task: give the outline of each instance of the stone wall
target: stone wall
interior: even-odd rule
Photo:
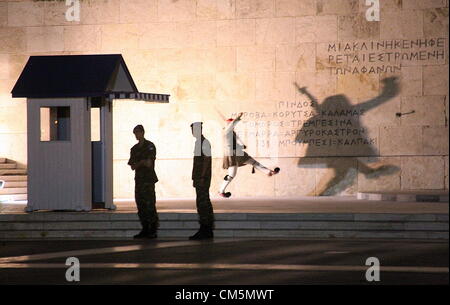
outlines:
[[[116,198],[133,198],[133,174],[126,165],[130,147],[136,142],[131,132],[136,123],[146,126],[146,135],[158,148],[157,172],[160,179],[156,189],[159,197],[190,197],[194,195],[190,180],[193,146],[189,123],[202,119],[205,123],[205,133],[213,145],[214,167],[212,193],[216,191],[226,172],[221,167],[223,118],[242,112],[246,113],[237,131],[247,144],[249,153],[268,166],[280,166],[283,172],[273,179],[258,173],[251,175],[251,168],[243,167],[229,189],[237,196],[279,196],[352,194],[359,190],[448,189],[448,0],[381,0],[380,21],[367,21],[365,0],[81,0],[80,21],[67,22],[65,1],[0,0],[0,156],[13,159],[26,166],[26,111],[24,99],[11,99],[10,92],[30,55],[121,53],[140,91],[171,94],[171,104],[163,105],[124,100],[114,102],[114,194]],[[314,98],[314,102],[295,87],[295,82]],[[391,76],[398,78],[399,92],[395,90]]]

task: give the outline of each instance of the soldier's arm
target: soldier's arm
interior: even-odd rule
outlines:
[[[154,163],[155,165],[154,159],[149,158],[147,159],[142,160],[137,163],[133,165],[130,166],[135,169],[143,167],[154,168]]]
[[[202,162],[203,160],[201,176],[202,178],[206,178],[210,176],[212,174],[209,171],[210,168],[209,163],[211,163],[211,157],[207,156],[204,156]]]
[[[310,99],[311,103],[312,106],[315,111],[318,111],[319,109],[319,104],[317,99],[308,91],[306,87],[301,87],[296,83],[294,83],[298,91],[305,95]]]
[[[366,111],[367,111],[380,105],[391,99],[396,96],[399,92],[399,86],[397,82],[397,78],[395,77],[390,77],[382,80],[384,86],[381,94],[377,97],[364,102],[357,105],[357,107],[362,108]]]
[[[143,167],[154,168],[155,161],[156,157],[156,147],[152,146],[149,148],[149,152],[146,154],[146,158],[142,160],[141,160],[135,164],[135,168],[139,168]]]
[[[132,170],[135,170],[136,168],[136,161],[135,161],[132,153],[131,152],[130,150],[130,156],[129,160],[127,164],[131,167]]]
[[[225,133],[226,131],[226,133],[231,132],[240,121],[242,116],[243,116],[243,112],[239,113],[239,114],[236,119],[231,122],[232,123],[228,125],[230,126],[227,126]]]
[[[143,160],[143,165],[149,168],[154,168],[155,162],[155,160],[150,158],[149,159]]]
[[[148,154],[146,159],[144,160],[143,161],[143,165],[149,168],[154,169],[155,162],[156,156],[156,147],[153,145],[149,148],[150,150]]]
[[[211,161],[211,146],[209,141],[207,140],[205,140],[202,145],[202,150],[203,150],[201,166],[202,167],[200,172],[202,178],[206,178],[206,177],[210,176],[210,171],[209,173],[210,166],[208,166]]]

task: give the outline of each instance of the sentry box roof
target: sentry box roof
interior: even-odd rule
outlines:
[[[22,97],[29,98],[62,98],[85,97],[105,97],[111,99],[134,99],[152,102],[158,102],[169,103],[169,95],[165,94],[145,93],[139,92],[134,82],[121,54],[112,54],[110,55],[72,55],[50,56],[31,56],[14,87],[12,91],[12,96],[16,98]]]

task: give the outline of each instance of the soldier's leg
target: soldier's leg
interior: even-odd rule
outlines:
[[[159,220],[156,208],[156,202],[155,185],[154,183],[150,183],[148,187],[149,195],[148,207],[149,215],[149,220],[150,226],[153,231],[156,231],[159,226]]]
[[[137,207],[139,219],[143,228],[143,230],[147,230],[149,225],[149,223],[146,216],[148,213],[146,210],[147,208],[145,192],[145,185],[146,184],[137,182],[135,185],[135,199]]]
[[[236,177],[237,173],[238,166],[230,166],[228,169],[228,174],[226,175],[222,184],[219,192],[221,193],[225,193],[225,191],[228,186],[235,177]]]
[[[279,168],[273,171],[263,165],[251,157],[246,161],[243,163],[250,165],[251,165],[256,169],[264,173],[265,174],[270,175],[279,171]]]
[[[198,187],[197,185],[196,189],[197,199],[196,201],[197,205],[197,209],[199,217],[200,228],[199,231],[192,236],[189,237],[190,240],[201,240],[210,239],[214,238],[214,232],[213,234],[214,224],[214,217],[212,205],[210,201],[209,194],[209,187]]]
[[[143,226],[157,227],[158,227],[159,223],[158,217],[156,209],[156,205],[155,184],[153,183],[140,183],[136,185],[136,198],[138,198],[136,202],[138,206],[138,214],[140,219]]]
[[[196,187],[196,200],[197,210],[199,217],[199,221],[200,225],[213,228],[214,226],[214,217],[213,208],[210,199],[209,192],[209,188],[205,187]]]

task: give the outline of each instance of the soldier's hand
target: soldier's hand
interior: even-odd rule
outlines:
[[[306,94],[307,92],[307,87],[302,87],[300,89],[299,87],[299,91],[303,94]]]
[[[306,94],[307,92],[307,87],[301,87],[296,83],[294,83],[294,84],[299,91],[300,92],[303,94]]]
[[[382,81],[384,85],[383,90],[383,95],[388,96],[393,96],[397,95],[400,90],[400,88],[398,82],[398,78],[396,77],[387,77],[389,78],[384,78]]]

